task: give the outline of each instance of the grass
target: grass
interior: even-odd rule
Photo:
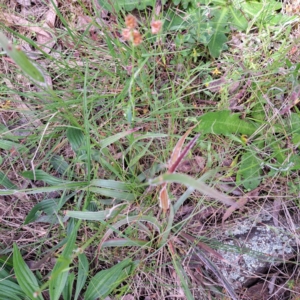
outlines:
[[[109,295],[111,299],[175,299],[180,296],[189,299],[254,299],[257,292],[259,299],[295,299],[299,298],[297,241],[299,208],[299,75],[297,27],[299,20],[267,28],[263,26],[263,19],[249,26],[246,33],[229,32],[228,49],[215,59],[203,44],[181,42],[194,27],[172,30],[164,19],[165,13],[179,10],[173,6],[163,8],[156,17],[154,10],[134,11],[144,38],[138,46],[121,39],[127,13],[123,11],[106,15],[86,1],[62,3],[53,1],[56,20],[49,30],[55,42],[51,49],[41,48],[38,33],[31,30],[29,25],[21,26],[6,20],[0,28],[15,44],[28,45],[26,52],[36,66],[42,73],[46,83],[42,85],[28,77],[2,50],[0,66],[0,121],[0,209],[1,215],[0,238],[0,299],[103,299]],[[250,249],[247,238],[239,240],[239,245],[228,244],[228,239],[238,238],[229,231],[247,219],[246,234],[264,222],[274,231],[283,230],[289,234],[290,244],[295,248],[291,254]],[[242,287],[228,275],[228,260],[224,248],[230,253],[249,253],[249,258],[263,257],[260,262],[268,262],[271,254],[278,263],[269,264],[267,272],[258,275],[254,269],[243,270],[255,275],[258,280]],[[166,22],[159,34],[151,34],[150,25],[154,17]],[[27,17],[35,26],[44,27],[39,22],[42,17],[33,8]],[[12,15],[19,15],[8,2],[0,6],[0,11]],[[229,110],[231,118],[221,121],[221,113]],[[231,274],[240,266],[236,255]],[[268,221],[257,221],[263,213],[269,215]],[[160,192],[165,183],[169,194]],[[48,11],[50,6],[40,3],[40,7]],[[268,291],[261,288],[261,283],[270,287]],[[201,137],[193,139],[199,131]],[[200,121],[204,115],[206,124]],[[177,174],[173,170],[178,163]],[[275,243],[271,236],[269,243]]]

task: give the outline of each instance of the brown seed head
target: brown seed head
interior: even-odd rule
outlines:
[[[125,20],[125,24],[128,29],[133,29],[137,27],[137,20],[133,15],[129,15],[127,16],[126,16]]]
[[[136,46],[142,43],[142,37],[140,33],[136,30],[134,30],[132,34],[133,36],[133,44]]]
[[[162,21],[158,20],[154,21],[152,21],[151,24],[151,30],[152,34],[156,34],[159,33],[162,27]]]
[[[131,30],[127,28],[123,29],[122,30],[122,36],[125,41],[129,41],[131,38],[132,34],[132,30]]]

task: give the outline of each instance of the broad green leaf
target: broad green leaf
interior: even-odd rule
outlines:
[[[108,209],[106,210],[94,212],[90,212],[72,211],[66,211],[65,214],[70,217],[82,220],[97,221],[102,221],[107,219],[108,218],[113,217],[116,215],[116,211],[118,214],[118,210]]]
[[[94,300],[98,298],[103,299],[111,293],[117,287],[132,273],[133,265],[131,259],[126,259],[109,269],[101,271],[94,276],[91,280],[86,291],[84,299],[87,300]]]
[[[36,188],[19,190],[1,190],[0,188],[0,196],[3,195],[16,195],[19,193],[25,193],[28,195],[33,194],[46,193],[54,191],[63,190],[75,190],[77,191],[85,188],[88,187],[89,183],[87,182],[69,182],[64,184],[53,186],[40,188]]]
[[[244,1],[241,5],[243,12],[252,17],[256,17],[258,13],[260,13],[262,11],[263,7],[263,2],[253,1]]]
[[[225,135],[232,134],[237,134],[237,133],[241,134],[250,135],[254,133],[256,129],[255,125],[245,120],[240,119],[240,114],[236,113],[232,113],[228,110],[222,110],[224,111],[213,112],[209,112],[200,117],[199,120],[202,122],[196,127],[198,131],[204,134],[208,133],[215,134],[221,134]]]
[[[13,249],[13,264],[15,273],[18,283],[19,284],[21,288],[28,297],[33,300],[40,300],[44,299],[41,293],[37,279],[29,268],[24,261],[18,248],[16,244],[14,242]]]
[[[70,273],[68,276],[67,283],[64,288],[62,294],[64,300],[72,300],[73,298],[72,296],[73,286],[75,278],[75,274],[74,273]]]
[[[187,29],[189,27],[189,23],[186,21],[185,16],[185,15],[178,12],[174,12],[174,11],[170,9],[165,16],[165,20],[163,25],[165,29],[165,30],[174,31],[178,31]]]
[[[0,186],[4,186],[7,189],[17,189],[17,188],[7,177],[4,173],[0,171]]]
[[[238,178],[240,177],[241,178],[241,182],[246,189],[248,190],[252,190],[258,187],[262,179],[261,176],[261,170],[260,163],[258,159],[254,154],[250,152],[247,152],[242,155],[241,159],[241,163],[238,172]]]
[[[18,150],[18,151],[22,151],[22,152],[26,150],[27,150],[24,145],[23,145],[19,143],[14,142],[7,140],[0,140],[0,149],[6,150],[8,151],[13,149],[14,148]]]
[[[292,154],[289,160],[289,163],[294,165],[291,166],[291,170],[300,170],[300,156],[296,154]]]
[[[18,300],[25,299],[23,298],[29,299],[23,291],[19,285],[9,280],[0,280],[0,299],[9,299]]]
[[[78,255],[78,271],[76,287],[75,293],[74,300],[77,300],[80,295],[81,291],[84,286],[88,275],[89,269],[89,263],[87,258],[85,254],[83,253]]]
[[[38,212],[43,212],[50,216],[50,215],[58,213],[58,212],[70,197],[64,197],[61,199],[47,199],[43,200],[35,205],[30,211],[26,217],[24,224],[28,224],[35,221],[40,215]]]
[[[97,179],[93,179],[95,180],[91,180],[90,185],[93,186],[107,188],[123,191],[130,191],[129,184],[127,183],[122,182],[113,180]]]
[[[57,172],[61,175],[65,174],[69,166],[67,162],[66,162],[62,156],[54,155],[53,155],[50,160],[50,163]]]
[[[40,180],[50,185],[55,185],[60,184],[64,182],[70,182],[59,178],[53,177],[55,176],[50,175],[42,170],[37,170],[35,171],[25,171],[21,173],[22,176],[29,179],[34,180]]]
[[[11,58],[22,70],[25,73],[33,79],[39,82],[45,82],[44,78],[42,74],[33,64],[22,50],[20,50],[20,47],[14,45],[10,42],[8,40],[5,35],[1,32],[0,33],[0,45]]]
[[[227,28],[228,24],[228,11],[229,11],[228,7],[222,7],[217,10],[214,10],[214,16],[210,22],[213,28],[214,32],[207,46],[208,46],[211,55],[215,58],[219,57],[220,54],[223,49],[224,45],[227,41],[228,40],[226,35],[224,34],[229,31],[228,30]]]
[[[75,128],[71,127],[67,129],[67,133],[66,134],[73,151],[78,155],[83,154],[82,149],[83,151],[82,146],[83,146],[85,141],[85,137],[82,131],[78,128]]]
[[[290,123],[290,131],[292,135],[292,140],[293,144],[298,146],[299,148],[300,142],[300,118],[299,114],[295,113],[292,113],[290,117],[289,123],[288,126]]]
[[[188,187],[191,187],[197,190],[203,194],[203,195],[207,195],[227,205],[234,205],[235,202],[228,196],[227,195],[220,192],[205,184],[204,182],[198,181],[192,177],[187,175],[178,173],[174,174],[172,174],[166,173],[154,179],[149,181],[149,185],[153,185],[165,183],[170,183],[174,182],[182,184]]]
[[[231,5],[229,6],[230,14],[230,19],[229,19],[232,25],[239,30],[243,31],[247,29],[248,25],[248,22],[244,15],[240,12],[242,11],[237,10]]]
[[[65,247],[62,253],[58,259],[51,273],[51,277],[49,285],[49,291],[51,300],[57,300],[59,299],[66,284],[69,274],[69,267],[72,261],[72,256],[75,245],[75,243],[77,235],[77,227],[75,227],[69,237],[69,238]]]
[[[141,10],[145,10],[147,6],[154,7],[156,2],[154,1],[156,0],[141,0],[143,1],[137,0],[116,0],[112,1],[104,0],[98,0],[98,2],[101,6],[103,8],[111,12],[118,12],[122,10],[128,11],[132,11],[134,9]],[[162,4],[166,4],[166,0],[162,0]]]

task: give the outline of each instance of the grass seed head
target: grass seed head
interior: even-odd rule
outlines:
[[[131,29],[131,30],[137,27],[137,20],[133,15],[130,15],[126,16],[125,20],[125,24],[127,29]]]
[[[154,21],[152,21],[151,24],[151,30],[152,34],[157,34],[161,31],[162,27],[162,21],[158,20]]]
[[[132,40],[134,45],[136,46],[142,43],[142,37],[140,33],[138,32],[140,31],[134,30],[133,31],[132,35],[133,39]]]

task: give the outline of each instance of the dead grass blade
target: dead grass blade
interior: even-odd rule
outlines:
[[[163,210],[165,212],[169,209],[170,201],[168,194],[167,187],[167,183],[164,183],[159,193],[159,204],[160,206]]]
[[[174,148],[170,158],[168,171],[171,172],[172,172],[171,169],[174,164],[177,160],[181,153],[182,148],[186,138],[191,132],[194,128],[196,126],[192,126],[194,127],[189,128],[185,134],[181,137]],[[173,171],[174,173],[174,170]]]
[[[188,144],[185,148],[179,155],[176,160],[173,164],[173,165],[169,167],[169,173],[171,173],[175,172],[177,168],[181,162],[190,150],[192,149],[200,135],[201,134],[197,134]]]
[[[197,134],[188,144],[183,151],[181,151],[184,143],[187,137],[195,126],[189,128],[185,134],[181,137],[174,148],[168,165],[168,169],[167,173],[171,174],[174,173],[181,162],[187,154],[192,148],[195,144],[200,135],[201,134]],[[163,209],[164,213],[169,209],[170,201],[167,190],[167,183],[164,183],[159,193],[159,199],[160,207]]]
[[[252,197],[258,196],[259,190],[262,188],[260,187],[257,188],[249,192],[244,195],[235,203],[228,208],[225,213],[222,219],[222,226],[223,226],[225,221],[231,216],[234,211],[238,209],[242,209],[247,203],[250,199]]]

